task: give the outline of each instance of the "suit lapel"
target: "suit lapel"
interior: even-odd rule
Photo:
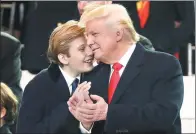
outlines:
[[[134,79],[134,77],[135,79],[137,75],[138,76],[140,72],[140,68],[143,63],[144,48],[139,44],[136,44],[136,47],[126,67],[125,68],[125,69],[118,84],[112,99],[111,104],[113,104],[117,102],[120,98],[122,95],[126,90],[130,84]]]

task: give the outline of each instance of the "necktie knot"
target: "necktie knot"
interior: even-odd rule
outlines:
[[[112,67],[115,71],[118,71],[124,66],[119,63],[114,63]]]

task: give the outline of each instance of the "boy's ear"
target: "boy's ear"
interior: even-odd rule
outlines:
[[[58,60],[64,65],[68,65],[69,63],[69,57],[65,54],[60,53],[59,55],[58,53]]]

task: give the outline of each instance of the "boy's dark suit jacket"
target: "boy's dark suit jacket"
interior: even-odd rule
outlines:
[[[168,54],[156,52],[145,50],[143,46],[139,44],[136,44],[136,47],[122,75],[116,90],[113,97],[112,101],[108,108],[107,121],[100,121],[95,123],[92,132],[94,134],[99,134],[103,133],[103,131],[111,134],[114,133],[141,133],[143,134],[148,132],[150,134],[176,134],[181,132],[180,109],[182,104],[184,92],[183,79],[181,68],[178,60],[174,57]],[[104,98],[107,103],[107,91],[109,83],[110,65],[103,64],[99,64],[93,71],[89,73],[84,76],[84,80],[91,81],[92,83],[90,93],[98,95]]]
[[[70,93],[66,82],[58,66],[59,65],[51,64],[48,69],[46,69],[40,72],[34,79],[29,82],[25,89],[19,114],[18,122],[17,127],[17,132],[20,133],[46,133],[77,134],[80,132],[79,127],[79,123],[71,114],[68,109],[68,107],[67,102],[70,97]]]

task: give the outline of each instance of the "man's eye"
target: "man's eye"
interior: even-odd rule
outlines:
[[[91,35],[96,36],[98,35],[98,33],[94,33]]]
[[[86,50],[83,48],[78,49],[81,51],[82,51]]]

